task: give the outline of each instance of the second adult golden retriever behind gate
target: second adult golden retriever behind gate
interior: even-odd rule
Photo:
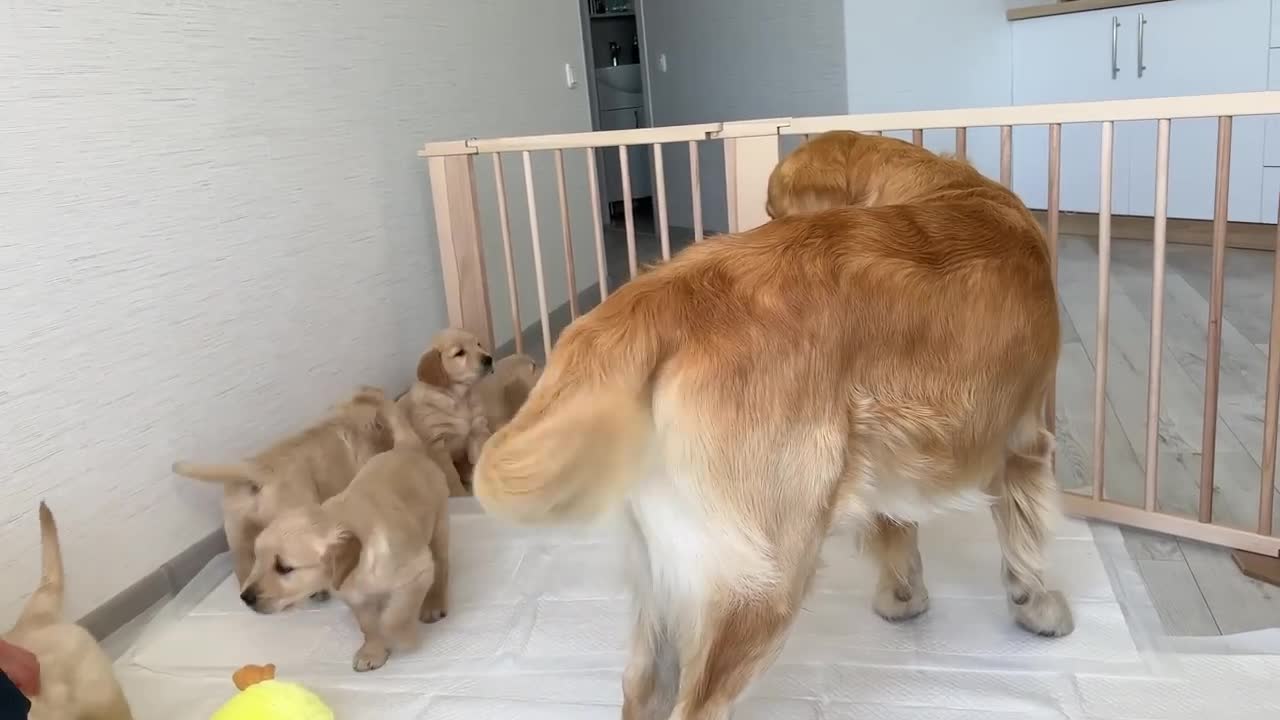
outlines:
[[[1018,198],[961,163],[933,157],[930,179],[910,204],[828,210],[778,219],[752,231],[700,243],[629,283],[566,331],[523,408],[487,443],[476,469],[475,492],[488,511],[521,521],[546,522],[587,517],[623,507],[634,538],[631,571],[639,606],[624,686],[624,718],[723,719],[750,680],[771,663],[793,621],[832,523],[845,518],[866,528],[882,569],[874,608],[886,618],[903,619],[923,611],[928,602],[912,523],[940,510],[991,502],[1004,555],[1004,578],[1015,622],[1036,634],[1061,636],[1073,630],[1071,613],[1062,595],[1045,587],[1043,548],[1056,495],[1049,462],[1053,443],[1042,422],[1045,394],[1054,380],[1059,344],[1058,312],[1044,235]],[[887,165],[868,169],[865,182],[883,181],[881,174],[913,170]]]

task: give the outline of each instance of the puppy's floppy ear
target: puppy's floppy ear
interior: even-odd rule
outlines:
[[[359,538],[349,530],[341,529],[332,537],[324,555],[324,560],[329,569],[333,588],[338,589],[343,585],[350,574],[358,565],[363,546]]]
[[[448,388],[451,383],[443,364],[442,356],[439,350],[432,349],[422,355],[417,368],[417,379],[426,384],[442,388]]]

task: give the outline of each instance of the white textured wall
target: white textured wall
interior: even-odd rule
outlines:
[[[425,340],[444,320],[438,256],[429,213],[425,167],[414,151],[427,139],[589,129],[586,91],[565,89],[562,64],[570,61],[585,78],[576,0],[118,0],[17,0],[0,6],[0,478],[0,626],[6,625],[38,576],[36,502],[47,498],[60,520],[72,587],[69,612],[78,617],[219,526],[216,492],[170,475],[167,467],[177,456],[235,457],[308,420],[359,382],[402,387]],[[555,219],[553,195],[543,188],[544,215]]]
[[[641,0],[651,83],[650,98],[655,126],[787,116],[839,114],[847,112],[845,47],[842,0],[815,0],[789,3],[772,0]],[[704,217],[708,230],[727,230],[722,148],[718,142],[704,143],[700,155]],[[671,224],[690,227],[691,217],[687,146],[668,146],[665,157]],[[667,55],[668,72],[659,71],[658,55]]]

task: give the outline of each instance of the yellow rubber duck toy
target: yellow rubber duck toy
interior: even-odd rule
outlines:
[[[214,714],[211,720],[334,720],[334,713],[318,696],[297,684],[275,680],[275,665],[269,664],[264,666],[246,665],[233,673],[233,681],[240,692],[232,698]]]

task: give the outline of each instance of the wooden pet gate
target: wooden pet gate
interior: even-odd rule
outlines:
[[[1280,295],[1273,286],[1265,388],[1255,388],[1261,398],[1262,436],[1258,473],[1256,521],[1228,523],[1215,519],[1215,452],[1218,440],[1228,194],[1233,118],[1280,114],[1280,92],[917,112],[777,119],[612,131],[428,143],[419,154],[427,159],[450,324],[470,330],[493,345],[495,332],[491,303],[491,281],[504,283],[516,349],[523,352],[521,302],[503,155],[522,161],[528,246],[531,256],[543,350],[549,355],[554,335],[535,187],[535,157],[549,154],[554,168],[562,247],[551,254],[563,258],[568,320],[579,316],[583,303],[576,275],[573,238],[566,161],[585,168],[599,299],[605,299],[610,288],[598,166],[616,161],[620,174],[628,275],[634,277],[639,265],[631,180],[637,149],[650,148],[656,237],[664,260],[672,254],[666,163],[688,151],[688,213],[695,243],[704,236],[702,176],[699,147],[713,143],[723,148],[724,201],[729,232],[752,228],[768,221],[764,208],[768,175],[780,158],[780,142],[796,143],[809,136],[833,130],[908,134],[915,144],[924,144],[926,131],[954,133],[954,152],[962,158],[971,151],[974,128],[999,137],[999,180],[1012,188],[1014,127],[1048,127],[1046,226],[1058,276],[1063,125],[1087,124],[1100,128],[1098,171],[1096,342],[1093,346],[1093,435],[1079,444],[1092,449],[1092,463],[1082,463],[1083,486],[1063,491],[1067,513],[1175,535],[1275,558],[1280,554],[1274,523],[1278,404],[1280,397]],[[1217,156],[1212,227],[1211,278],[1204,344],[1204,395],[1197,503],[1180,514],[1161,507],[1161,405],[1171,128],[1175,120],[1217,118]],[[1140,432],[1131,440],[1135,456],[1144,460],[1129,503],[1114,498],[1107,467],[1108,415],[1113,414],[1107,383],[1112,262],[1112,187],[1117,124],[1155,121],[1155,200],[1151,240],[1151,288],[1144,445]],[[500,243],[505,271],[499,279],[488,275],[485,238]],[[497,217],[482,226],[480,187],[495,194],[486,215]],[[1266,256],[1280,278],[1280,252]],[[493,179],[478,183],[478,167]],[[1048,417],[1052,425],[1055,417],[1052,395]]]

